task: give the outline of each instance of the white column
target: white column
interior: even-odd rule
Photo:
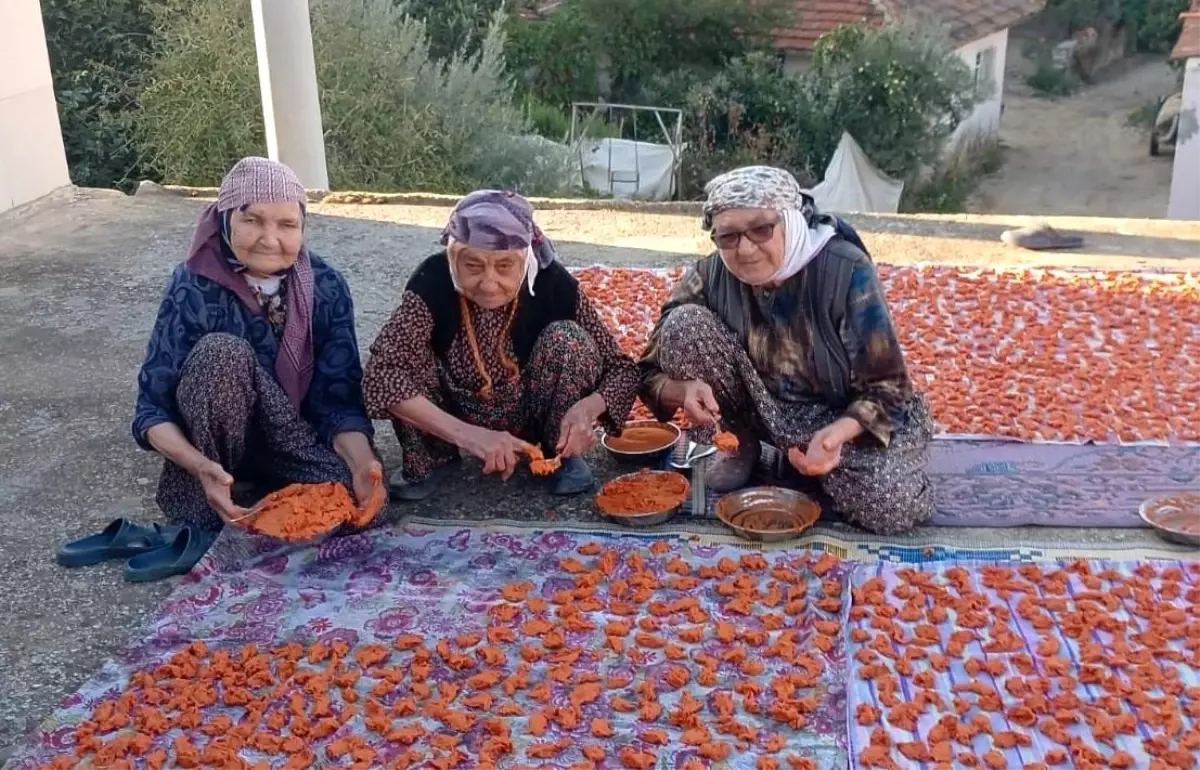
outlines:
[[[308,0],[251,0],[268,156],[291,167],[307,189],[329,190],[329,185],[309,13]]]
[[[59,120],[39,0],[0,0],[0,212],[28,203],[70,184],[70,180]]]
[[[1200,58],[1193,57],[1187,61],[1181,102],[1168,211],[1168,218],[1178,220],[1200,220]]]

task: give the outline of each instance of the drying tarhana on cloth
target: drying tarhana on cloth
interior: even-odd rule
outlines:
[[[916,565],[860,565],[852,571],[848,634],[850,663],[848,711],[854,769],[911,767],[1021,769],[1067,766],[1079,769],[1191,770],[1200,752],[1200,563],[1176,561],[1080,561],[1034,565],[949,563]]]
[[[1167,443],[1200,441],[1200,275],[1193,273],[1095,273],[1086,271],[877,264],[877,269],[914,384],[928,394],[940,435],[995,437],[1038,442]],[[683,278],[683,269],[659,270],[594,266],[576,272],[581,286],[628,354],[641,355],[663,304]],[[651,416],[639,403],[634,417]]]
[[[846,766],[843,640],[845,568],[836,558],[799,551],[750,552],[742,548],[548,532],[520,536],[476,529],[424,529],[409,524],[401,531],[380,531],[330,540],[315,548],[281,552],[262,540],[225,534],[152,619],[143,638],[111,661],[32,736],[31,744],[15,756],[15,768],[95,766],[256,768],[351,767],[578,767],[604,759],[603,767],[760,768],[759,757],[773,758],[784,769],[840,770]]]

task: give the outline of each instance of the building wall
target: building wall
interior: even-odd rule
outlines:
[[[981,101],[977,104],[972,114],[957,127],[951,138],[951,147],[966,147],[972,143],[998,134],[1002,111],[1005,80],[1006,55],[1008,44],[1008,30],[1006,29],[958,48],[957,52],[969,69],[976,74]]]
[[[1168,211],[1168,218],[1180,220],[1200,220],[1200,57],[1187,59],[1179,118],[1178,135],[1175,152]]]
[[[0,0],[0,213],[34,200],[70,183],[51,75],[39,0]]]

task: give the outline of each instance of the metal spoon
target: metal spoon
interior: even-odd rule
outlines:
[[[710,456],[714,454],[718,451],[716,447],[711,445],[701,445],[694,441],[689,441],[684,460],[682,463],[671,462],[672,466],[680,470],[690,469],[694,462]],[[699,446],[704,448],[698,450]]]

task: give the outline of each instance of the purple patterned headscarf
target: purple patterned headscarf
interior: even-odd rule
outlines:
[[[529,282],[532,294],[533,277],[537,269],[546,267],[557,258],[553,244],[534,223],[534,209],[527,199],[514,192],[497,190],[479,190],[466,195],[455,206],[443,231],[441,241],[444,246],[455,242],[483,250],[525,250],[530,259]]]
[[[186,263],[191,272],[209,279],[234,293],[252,312],[261,313],[261,307],[249,285],[222,255],[222,221],[227,213],[253,204],[296,202],[304,213],[307,200],[305,190],[293,171],[283,164],[260,157],[247,157],[235,164],[222,181],[217,201],[204,209],[197,226]],[[314,295],[314,277],[307,248],[302,245],[298,259],[286,273],[289,283],[281,345],[276,360],[275,375],[292,403],[299,409],[311,382],[315,361],[312,326]]]

